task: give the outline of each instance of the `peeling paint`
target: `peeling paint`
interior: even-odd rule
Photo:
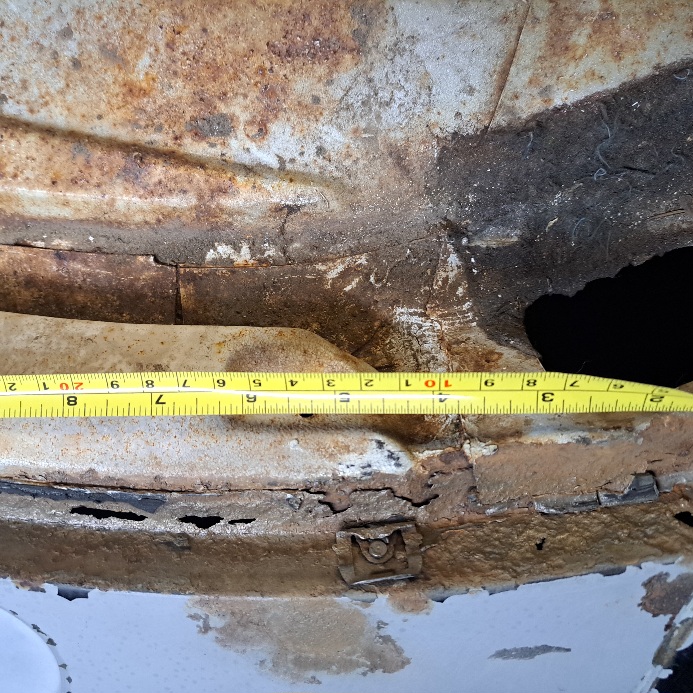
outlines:
[[[363,608],[350,602],[316,597],[305,599],[295,598],[290,601],[270,599],[218,599],[196,598],[189,601],[190,618],[198,622],[200,635],[213,637],[218,644],[252,658],[258,667],[277,677],[296,683],[311,683],[311,677],[322,674],[336,675],[352,673],[368,674],[397,672],[409,665],[411,661],[387,630],[387,624],[382,622],[372,623]]]
[[[535,646],[517,647],[497,650],[489,657],[490,659],[513,660],[530,660],[543,655],[553,653],[569,653],[573,650],[567,647],[544,645]]]
[[[675,617],[685,605],[689,603],[693,597],[693,573],[682,573],[669,581],[670,574],[665,571],[647,579],[643,584],[646,592],[639,605],[643,609],[654,616],[671,615],[670,626]]]

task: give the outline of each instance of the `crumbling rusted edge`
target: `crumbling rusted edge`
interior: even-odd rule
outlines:
[[[200,498],[174,494],[151,515],[126,500],[124,504],[0,494],[0,573],[19,581],[62,583],[110,589],[180,593],[251,595],[344,594],[350,589],[340,575],[337,556],[333,548],[337,533],[350,527],[398,521],[414,523],[421,536],[422,573],[399,588],[438,596],[478,588],[497,590],[525,583],[622,568],[651,560],[670,561],[693,554],[693,528],[679,519],[692,511],[693,503],[676,490],[651,503],[616,505],[578,514],[546,515],[527,508],[490,516],[472,513],[431,522],[425,511],[387,492],[354,492],[351,509],[335,514],[311,494],[280,491],[254,493],[242,492]],[[194,525],[194,518],[219,517],[215,525],[205,528]],[[88,514],[90,510],[107,511],[104,519]],[[387,583],[363,589],[388,590]]]

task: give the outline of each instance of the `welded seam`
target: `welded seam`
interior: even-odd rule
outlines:
[[[0,120],[0,127],[20,127],[32,133],[38,133],[61,137],[67,140],[91,143],[106,150],[113,150],[125,155],[139,153],[184,165],[200,167],[219,173],[230,173],[235,175],[262,178],[269,181],[278,181],[289,182],[319,189],[324,187],[345,191],[350,188],[337,178],[311,176],[299,170],[280,171],[270,166],[259,164],[251,165],[225,159],[208,157],[178,150],[157,147],[143,143],[126,140],[113,136],[105,136],[52,125],[46,125],[30,121],[14,116],[1,115]]]
[[[502,86],[490,117],[488,124],[484,130],[484,137],[492,127],[509,79],[512,68],[515,62],[523,33],[529,17],[532,6],[532,2],[526,2],[526,10],[521,25],[518,31],[515,43],[512,51],[510,55],[507,68],[504,72],[503,77]]]
[[[175,311],[174,324],[184,324],[183,308],[180,277],[180,268],[177,263],[175,266],[175,300],[174,309]]]

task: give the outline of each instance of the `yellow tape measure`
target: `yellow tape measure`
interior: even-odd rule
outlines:
[[[536,414],[611,412],[654,412],[693,411],[693,395],[679,390],[591,376],[545,372],[529,373],[281,373],[256,372],[147,372],[126,373],[0,376],[0,418],[140,416],[248,415],[253,414]]]

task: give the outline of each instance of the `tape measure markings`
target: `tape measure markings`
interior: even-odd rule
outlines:
[[[175,372],[101,373],[0,376],[0,417],[7,418],[134,416],[246,415],[251,414],[506,414],[693,411],[693,395],[679,390],[592,376],[545,372],[528,373],[324,373],[216,372]]]

